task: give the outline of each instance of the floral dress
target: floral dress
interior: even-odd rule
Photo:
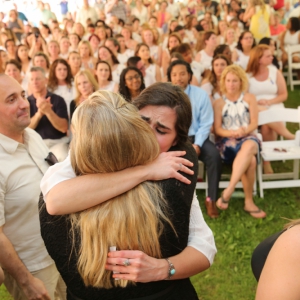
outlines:
[[[225,104],[222,110],[222,128],[228,130],[237,130],[242,127],[248,127],[250,121],[249,104],[243,100],[244,94],[241,95],[238,100],[234,102],[229,100],[224,96],[223,97]],[[216,142],[216,146],[220,153],[222,160],[226,163],[231,164],[235,158],[238,152],[241,148],[243,143],[248,140],[252,140],[256,142],[259,150],[260,150],[260,142],[258,138],[253,134],[249,134],[246,136],[241,138],[237,138],[219,137]]]

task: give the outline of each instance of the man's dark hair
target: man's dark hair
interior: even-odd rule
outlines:
[[[171,73],[174,66],[179,65],[183,65],[185,66],[187,71],[190,76],[188,83],[190,83],[192,79],[193,73],[192,69],[191,68],[190,64],[183,60],[174,60],[169,66],[167,70],[167,77],[169,82],[171,82]]]
[[[177,25],[174,30],[174,32],[178,32],[184,29],[184,26],[180,25]]]
[[[187,43],[181,43],[180,45],[176,47],[171,50],[171,54],[173,52],[177,52],[181,54],[184,54],[189,51],[193,51],[192,50],[191,46]]]
[[[142,59],[138,56],[134,56],[130,57],[127,61],[127,66],[130,67],[136,67],[138,62]]]
[[[188,139],[188,132],[191,124],[192,118],[192,110],[190,100],[181,87],[168,83],[157,82],[153,84],[144,90],[133,102],[133,103],[139,110],[145,107],[150,105],[155,106],[163,106],[168,107],[172,109],[176,112],[177,120],[176,118],[175,129],[177,134],[176,139],[177,144],[180,145],[184,144]]]

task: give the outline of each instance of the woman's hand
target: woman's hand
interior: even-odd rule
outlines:
[[[150,282],[154,281],[163,280],[168,277],[169,263],[164,259],[159,259],[153,258],[140,251],[134,250],[126,250],[122,251],[117,251],[109,252],[106,266],[106,270],[114,271],[120,274],[113,274],[113,278],[129,280],[136,282]],[[129,265],[125,267],[124,262],[129,259]]]
[[[193,163],[186,159],[182,158],[186,153],[185,151],[171,151],[169,152],[164,152],[159,155],[154,161],[146,165],[148,172],[147,180],[152,180],[156,181],[170,178],[174,178],[184,183],[188,184],[192,183],[185,176],[181,175],[178,171],[180,171],[190,175],[194,175],[194,171],[187,167],[193,167]]]
[[[269,106],[270,102],[269,104],[269,100],[263,99],[259,100],[258,100],[257,104],[258,102],[258,105],[266,106]]]

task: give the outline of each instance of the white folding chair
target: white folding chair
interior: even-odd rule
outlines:
[[[293,160],[293,171],[285,173],[263,174],[263,163],[258,170],[258,176],[260,193],[260,197],[264,198],[264,189],[284,188],[291,187],[300,187],[299,172],[300,148],[300,130],[296,131],[295,140],[281,140],[266,142],[262,142],[262,147],[261,156],[266,161],[274,161]],[[300,123],[300,105],[297,109],[285,108],[281,108],[270,110],[261,111],[259,115],[258,125],[262,125],[275,122],[283,122]]]
[[[293,54],[298,53],[300,53],[300,45],[295,45],[291,46],[289,45],[285,47],[287,48],[286,49],[288,57],[288,81],[290,85],[291,91],[295,90],[294,89],[294,85],[300,85],[300,80],[294,80],[293,77],[293,70],[298,69],[296,70],[300,70],[300,63],[297,63],[293,62]]]

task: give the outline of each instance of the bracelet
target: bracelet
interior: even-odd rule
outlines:
[[[170,258],[166,258],[164,259],[168,262],[169,266],[168,275],[165,279],[166,280],[170,280],[170,279],[176,272],[176,270],[173,264],[169,259]]]

